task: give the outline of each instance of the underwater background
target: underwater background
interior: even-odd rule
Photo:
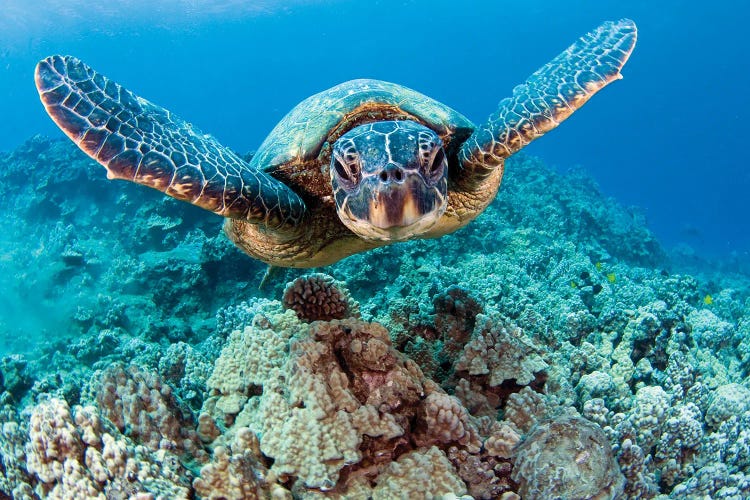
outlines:
[[[744,145],[749,134],[745,24],[747,6],[741,2],[478,2],[416,1],[114,2],[44,1],[31,8],[16,0],[4,2],[0,25],[0,304],[0,498],[264,498],[406,498],[452,496],[523,498],[749,498],[750,493],[750,172]],[[73,54],[138,94],[167,108],[242,154],[251,153],[283,115],[305,97],[348,79],[366,77],[392,81],[419,90],[480,123],[526,77],[599,23],[626,17],[636,20],[639,40],[620,81],[612,83],[560,127],[510,159],[497,200],[469,227],[438,240],[409,242],[367,252],[314,271],[281,270],[266,276],[266,266],[245,256],[222,235],[220,217],[139,186],[106,180],[105,171],[64,138],[44,112],[33,84],[34,64],[51,53]]]

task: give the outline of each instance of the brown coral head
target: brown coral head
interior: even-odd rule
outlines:
[[[453,443],[462,445],[471,453],[478,453],[481,445],[476,427],[470,420],[468,411],[463,407],[457,398],[442,392],[432,392],[423,400],[418,412],[418,428],[413,438],[418,446],[425,446],[447,444]]]
[[[307,322],[318,321],[328,321],[358,316],[358,305],[351,298],[347,289],[339,282],[330,276],[320,273],[316,273],[299,277],[288,284],[284,292],[282,301],[285,307],[295,311],[299,319]]]

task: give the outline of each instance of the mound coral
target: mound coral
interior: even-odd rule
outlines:
[[[277,301],[260,306],[251,326],[231,336],[210,379],[211,395],[204,406],[201,422],[210,437],[212,426],[206,423],[209,414],[218,426],[227,429],[213,444],[223,446],[227,438],[249,428],[259,436],[260,452],[273,459],[268,469],[283,482],[293,482],[293,491],[312,493],[316,491],[365,492],[376,497],[391,489],[412,487],[411,481],[424,475],[425,471],[409,471],[409,467],[429,466],[436,476],[428,483],[420,483],[421,491],[436,495],[448,493],[463,494],[476,478],[476,472],[461,464],[474,462],[483,468],[486,491],[507,491],[509,469],[493,468],[504,460],[483,452],[483,442],[490,438],[489,448],[496,454],[507,455],[508,447],[500,444],[508,432],[492,427],[482,436],[474,419],[455,397],[450,396],[423,375],[418,366],[393,348],[388,333],[381,325],[350,319],[306,324],[290,311],[284,311]]]
[[[178,454],[186,454],[198,460],[204,460],[205,456],[191,415],[183,410],[172,393],[172,387],[163,383],[160,377],[156,374],[134,366],[126,368],[118,363],[95,374],[90,387],[91,399],[96,401],[103,415],[127,436],[155,450],[160,449],[172,450]]]
[[[516,459],[511,477],[520,484],[519,492],[523,498],[588,498],[615,499],[623,492],[625,480],[614,458],[606,436],[598,426],[579,416],[565,416],[553,420],[540,423],[527,435],[516,451]]]
[[[136,445],[113,428],[103,419],[96,408],[76,406],[72,412],[66,402],[58,399],[39,402],[31,411],[25,453],[29,483],[35,486],[34,493],[40,497],[61,498],[120,498],[137,497],[184,498],[188,496],[189,484],[192,474],[180,464],[179,459],[167,450],[157,453],[146,447]],[[28,489],[21,488],[22,497],[30,497]]]
[[[282,302],[286,308],[294,310],[300,319],[308,322],[320,320],[325,321],[358,316],[358,307],[349,294],[343,283],[338,282],[331,277],[321,273],[316,273],[300,277],[289,283],[284,291]]]

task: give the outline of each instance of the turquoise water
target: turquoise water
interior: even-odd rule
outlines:
[[[620,82],[553,135],[532,145],[530,150],[561,170],[580,165],[592,173],[609,195],[643,210],[651,227],[668,247],[684,242],[702,253],[746,258],[750,249],[747,196],[750,179],[742,161],[743,141],[747,134],[748,95],[742,84],[746,76],[742,22],[745,5],[740,2],[635,2],[535,2],[532,6],[479,1],[461,9],[449,2],[288,2],[281,5],[274,2],[211,2],[211,9],[187,2],[116,2],[100,8],[73,1],[32,9],[11,1],[2,20],[0,63],[3,114],[14,118],[0,122],[0,150],[9,151],[35,133],[56,133],[40,108],[31,81],[35,61],[54,53],[73,54],[145,97],[179,114],[239,151],[254,150],[270,129],[291,107],[309,95],[351,78],[368,77],[401,83],[446,103],[478,123],[516,84],[582,34],[606,19],[633,18],[638,22],[640,43]]]
[[[0,24],[0,215],[0,471],[0,498],[125,498],[141,491],[159,498],[253,498],[257,496],[410,498],[453,494],[484,498],[578,498],[601,494],[603,498],[750,498],[750,364],[750,231],[744,139],[748,134],[743,4],[676,2],[473,3],[463,8],[449,2],[340,2],[304,2],[122,3],[48,2],[33,8],[9,1]],[[138,94],[178,114],[242,155],[251,155],[275,124],[301,99],[345,80],[364,77],[393,81],[427,94],[480,123],[532,72],[600,22],[627,17],[639,24],[638,43],[621,79],[604,89],[563,125],[510,158],[498,196],[478,219],[452,235],[382,247],[312,271],[274,269],[245,255],[222,234],[222,217],[131,183],[106,180],[106,172],[69,142],[46,115],[34,87],[33,72],[37,60],[56,53],[74,55]],[[572,481],[555,479],[562,468]]]

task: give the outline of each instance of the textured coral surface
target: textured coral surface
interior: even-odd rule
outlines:
[[[414,498],[418,495],[447,498],[749,498],[750,490],[750,274],[738,262],[710,269],[683,254],[667,256],[636,213],[607,200],[589,178],[577,171],[562,176],[527,156],[511,159],[499,198],[473,223],[459,233],[432,241],[413,241],[360,254],[313,273],[290,270],[269,271],[235,250],[220,233],[221,219],[129,184],[106,183],[98,168],[64,142],[35,138],[0,160],[0,207],[7,238],[0,238],[0,285],[7,292],[0,313],[0,498]]]

